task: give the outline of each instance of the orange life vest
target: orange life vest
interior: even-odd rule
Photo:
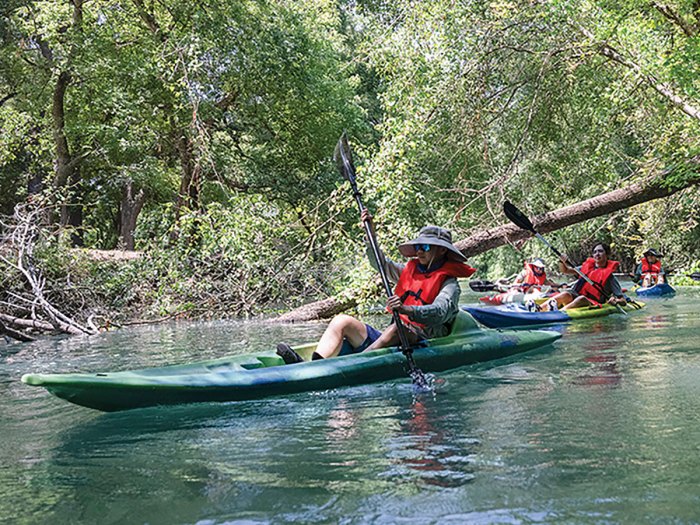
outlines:
[[[595,259],[589,257],[581,266],[582,273],[587,276],[590,280],[599,285],[601,289],[586,282],[579,292],[589,298],[599,303],[603,297],[602,289],[604,289],[605,284],[611,277],[621,264],[617,261],[608,260],[606,266],[602,268],[597,268],[595,264]]]
[[[395,295],[400,297],[405,306],[420,306],[432,304],[437,296],[444,281],[449,277],[470,277],[476,270],[463,262],[447,261],[439,268],[431,272],[421,273],[418,269],[419,262],[415,259],[411,259],[406,265],[401,274],[394,291]],[[399,315],[405,323],[412,324],[419,327],[425,326],[411,320],[404,314]]]
[[[523,281],[520,285],[537,286],[543,286],[546,280],[546,273],[543,268],[541,275],[537,275],[534,270],[534,265],[528,263],[524,263],[525,273],[526,271]]]
[[[658,259],[656,263],[651,264],[646,257],[643,257],[641,261],[642,266],[641,270],[643,274],[651,273],[653,274],[657,274],[661,272],[661,263]]]

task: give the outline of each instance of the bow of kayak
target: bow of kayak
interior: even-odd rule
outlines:
[[[659,283],[661,284],[656,284],[650,287],[640,287],[635,290],[636,295],[640,297],[671,297],[675,295],[676,291],[673,287],[666,283]]]
[[[565,323],[573,320],[606,316],[620,312],[614,305],[605,304],[597,307],[586,307],[567,310],[531,312],[521,305],[505,305],[494,307],[462,307],[478,321],[484,325],[491,328],[526,327]],[[622,307],[626,311],[633,311],[644,307],[644,303],[636,302]]]
[[[58,374],[26,374],[21,378],[24,384],[46,388],[53,395],[75,404],[103,411],[117,411],[159,405],[205,402],[226,402],[261,398],[314,390],[323,390],[345,386],[406,378],[405,357],[397,348],[386,348],[330,359],[286,365],[273,351],[241,355],[188,364],[117,372]],[[416,364],[425,372],[437,372],[485,361],[503,358],[550,344],[562,335],[555,332],[543,331],[497,331],[480,328],[470,315],[460,312],[449,336],[428,341],[426,346],[416,348],[413,353]],[[315,348],[315,343],[294,348],[301,355],[308,359]]]

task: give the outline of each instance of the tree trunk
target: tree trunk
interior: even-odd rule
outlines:
[[[550,212],[535,217],[532,221],[536,229],[541,233],[551,232],[587,220],[605,215],[649,201],[670,196],[683,189],[700,183],[700,172],[690,179],[681,187],[669,188],[661,178],[650,184],[641,182]],[[533,236],[530,232],[523,230],[512,224],[507,224],[477,233],[461,241],[456,242],[455,246],[467,257],[477,255],[510,242],[528,239]]]
[[[193,141],[183,129],[183,131],[177,142],[177,149],[180,159],[181,171],[182,171],[179,191],[174,208],[176,225],[181,217],[183,207],[191,210],[195,210],[199,209],[199,197],[201,182],[201,167],[195,155]],[[177,229],[174,229],[171,236],[174,240],[179,234]],[[197,235],[197,232],[188,232],[194,241]]]
[[[551,232],[583,221],[611,213],[653,200],[670,196],[684,189],[700,183],[700,155],[688,161],[691,175],[686,179],[684,184],[676,187],[670,187],[665,183],[664,178],[660,177],[649,183],[641,182],[550,212],[534,217],[532,221],[536,229],[541,233]],[[454,244],[467,257],[477,255],[506,244],[530,238],[532,234],[510,223],[476,233]],[[277,319],[281,321],[298,322],[329,317],[357,305],[356,300],[329,298],[308,304],[284,314]]]
[[[56,154],[54,184],[54,188],[59,191],[65,188],[69,190],[62,196],[63,200],[60,209],[60,226],[71,226],[75,229],[71,234],[71,241],[74,246],[83,246],[82,231],[82,206],[81,177],[78,165],[79,160],[72,157],[65,131],[65,96],[67,88],[71,81],[71,75],[66,71],[62,71],[58,76],[54,90],[52,108],[53,132]]]
[[[141,189],[134,197],[133,192],[133,181],[128,180],[123,188],[122,197],[120,208],[120,218],[119,237],[120,243],[126,250],[133,251],[135,247],[134,233],[138,217],[145,201],[145,192]]]
[[[74,167],[70,152],[67,138],[65,134],[65,110],[64,106],[66,89],[71,81],[71,75],[66,71],[62,71],[58,77],[54,89],[52,105],[53,135],[56,153],[54,187],[58,189],[63,188],[71,177],[71,171]]]
[[[60,220],[60,225],[73,227],[71,234],[71,241],[74,246],[83,246],[83,203],[82,178],[79,167],[82,157],[74,157],[71,153],[65,130],[65,98],[67,89],[72,80],[72,76],[68,70],[62,70],[59,74],[54,89],[52,103],[53,137],[56,151],[54,184],[54,188],[59,191],[67,187],[68,191],[62,196],[65,200],[61,203]],[[83,13],[83,0],[70,0],[73,5],[72,30],[78,34],[82,33]],[[53,60],[53,54],[49,48],[43,54],[51,64]]]

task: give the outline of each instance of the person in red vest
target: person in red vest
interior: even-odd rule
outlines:
[[[410,260],[405,264],[397,263],[382,256],[384,269],[389,280],[396,283],[394,294],[387,301],[388,312],[397,311],[406,330],[410,344],[415,344],[423,340],[447,335],[459,309],[460,288],[457,278],[471,276],[476,270],[465,263],[466,258],[452,243],[451,231],[435,226],[424,226],[416,238],[398,246],[399,252]],[[382,332],[349,315],[341,314],[332,319],[321,338],[312,356],[313,360],[321,359],[395,345],[399,343],[398,330],[393,322]],[[277,347],[277,352],[287,364],[304,361],[287,343],[280,343]],[[373,229],[371,214],[366,210],[362,213],[362,220],[370,223]],[[370,250],[370,263],[378,269],[378,262],[374,260]]]
[[[609,260],[610,248],[606,243],[597,243],[593,248],[592,257],[587,258],[579,269],[585,275],[595,284],[592,285],[580,277],[570,290],[557,294],[545,304],[543,310],[551,310],[561,308],[565,310],[575,308],[600,305],[605,302],[615,305],[625,305],[626,301],[619,282],[613,274],[619,267],[619,261]],[[566,257],[563,257],[560,266],[561,272],[569,274],[577,274],[574,269],[568,266]]]
[[[643,253],[643,256],[635,271],[634,280],[637,284],[641,283],[641,287],[647,288],[656,284],[660,284],[665,283],[665,274],[660,259],[664,256],[652,247]]]
[[[513,282],[513,285],[519,285],[520,291],[528,293],[532,293],[536,291],[541,291],[542,286],[550,286],[557,289],[560,285],[549,279],[546,274],[544,261],[540,258],[536,258],[531,262],[524,261],[524,268]]]

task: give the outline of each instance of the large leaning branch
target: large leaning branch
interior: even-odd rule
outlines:
[[[692,182],[682,187],[670,188],[661,181],[650,184],[641,182],[550,212],[535,217],[533,223],[540,233],[552,232],[584,221],[605,215],[649,201],[670,196],[687,187],[700,183],[700,174]],[[530,232],[523,230],[512,224],[507,224],[479,232],[454,244],[467,257],[477,255],[510,242],[528,239],[532,236]]]

